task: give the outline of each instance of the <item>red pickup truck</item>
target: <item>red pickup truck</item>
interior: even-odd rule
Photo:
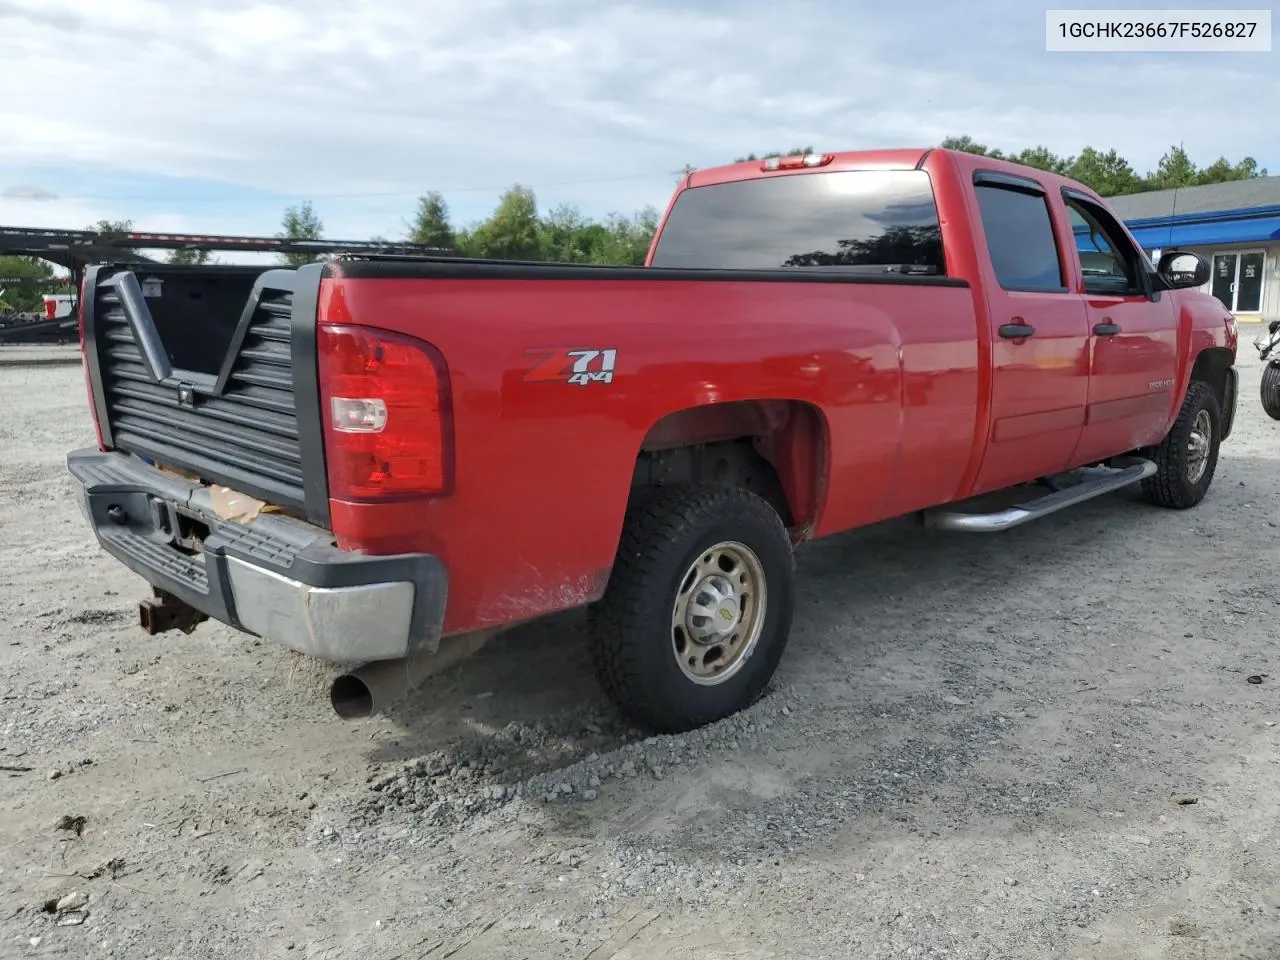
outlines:
[[[1155,505],[1187,509],[1204,498],[1236,409],[1236,323],[1215,298],[1198,292],[1209,266],[1195,253],[1166,253],[1156,269],[1102,200],[1078,182],[1006,162],[937,148],[777,157],[691,173],[676,190],[643,268],[354,255],[295,269],[102,264],[88,271],[80,300],[81,341],[98,445],[68,455],[84,513],[101,546],[155,587],[139,614],[146,630],[191,629],[208,617],[350,669],[334,680],[332,702],[342,716],[365,716],[511,624],[585,605],[601,683],[625,713],[656,730],[685,730],[738,711],[761,693],[783,654],[793,615],[793,548],[801,542],[911,513],[942,529],[995,532],[1136,482]]]

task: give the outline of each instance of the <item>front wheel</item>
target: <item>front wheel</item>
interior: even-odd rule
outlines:
[[[595,664],[602,685],[620,709],[632,719],[662,733],[682,732],[719,720],[748,706],[760,695],[775,671],[786,644],[792,620],[794,569],[792,546],[778,513],[762,498],[741,488],[690,482],[640,494],[628,508],[618,553],[605,596],[588,612]]]
[[[1265,412],[1273,419],[1280,420],[1280,364],[1269,362],[1264,368],[1261,380],[1260,393],[1262,406]]]
[[[1169,432],[1156,448],[1152,458],[1157,466],[1156,474],[1142,481],[1143,493],[1155,505],[1184,510],[1198,504],[1206,494],[1216,471],[1221,437],[1221,414],[1219,404],[1211,387],[1203,381],[1192,380],[1179,413]]]

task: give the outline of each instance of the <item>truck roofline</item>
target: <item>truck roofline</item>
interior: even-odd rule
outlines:
[[[814,151],[834,158],[820,168],[805,168],[771,171],[764,168],[763,159],[729,164],[697,170],[689,175],[682,187],[690,188],[751,179],[807,173],[858,170],[915,170],[930,152],[930,148],[897,148],[899,149],[844,151]]]
[[[1105,200],[1089,187],[1068,177],[1004,158],[998,158],[945,147],[916,147],[869,150],[833,151],[814,151],[819,155],[832,157],[831,161],[819,167],[805,167],[777,170],[765,170],[763,159],[723,165],[694,171],[677,188],[676,195],[686,189],[731,182],[771,177],[844,171],[923,169],[932,155],[946,155],[954,161],[958,170],[970,172],[977,168],[1019,176],[1033,176],[1052,189],[1068,188],[1079,191],[1104,204]]]

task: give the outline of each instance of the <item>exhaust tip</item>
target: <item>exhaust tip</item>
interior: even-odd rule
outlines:
[[[339,717],[348,720],[365,719],[373,715],[374,701],[372,692],[363,680],[352,674],[345,674],[336,678],[332,684],[330,694],[331,705]]]
[[[483,630],[461,636],[445,638],[434,653],[427,655],[411,655],[395,659],[372,661],[350,668],[332,681],[330,688],[330,704],[340,718],[348,720],[366,719],[414,691],[422,681],[472,654],[487,642],[496,631]]]

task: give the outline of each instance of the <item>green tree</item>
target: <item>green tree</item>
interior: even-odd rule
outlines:
[[[540,219],[541,252],[543,259],[553,262],[582,263],[597,265],[637,266],[643,264],[659,220],[658,210],[647,206],[630,217],[616,212],[609,214],[600,222],[586,217],[574,206],[562,203]]]
[[[314,210],[310,201],[304,201],[301,205],[288,207],[282,218],[282,229],[275,237],[284,240],[323,240],[323,223]],[[289,266],[298,267],[315,261],[315,255],[306,253],[281,254],[282,261]]]
[[[88,230],[103,233],[126,233],[131,232],[135,229],[134,222],[130,219],[117,220],[101,219],[85,228]]]
[[[815,152],[812,146],[794,147],[784,152],[780,151],[767,152],[758,156],[753,152],[745,156],[736,158],[734,163],[748,162],[767,159],[773,157],[779,157],[800,156]]]
[[[985,145],[975,141],[968,135],[963,136],[950,136],[943,139],[940,146],[946,149],[951,149],[1000,159],[1003,155],[999,149],[990,149]]]
[[[114,220],[106,219],[101,219],[85,227],[89,230],[102,234],[120,234],[133,232],[135,228],[133,220],[129,219]],[[137,254],[139,248],[127,247],[122,247],[118,249]]]
[[[561,204],[539,219],[539,245],[542,256],[548,261],[570,263],[587,263],[594,262],[595,253],[605,239],[606,229],[583,215],[575,205]]]
[[[166,259],[167,263],[175,265],[204,265],[216,262],[213,257],[211,251],[185,248],[170,251]]]
[[[457,238],[449,217],[449,208],[442,194],[436,191],[431,191],[419,198],[417,209],[408,236],[409,242],[452,250],[457,246]]]
[[[9,308],[16,312],[39,312],[42,308],[42,294],[47,290],[54,275],[51,264],[39,258],[30,256],[0,256],[0,289]],[[16,281],[11,284],[3,281]]]
[[[1155,190],[1191,186],[1198,182],[1199,172],[1181,145],[1174,145],[1161,158],[1155,172],[1147,177],[1147,189]]]
[[[601,264],[632,266],[643,265],[658,224],[660,214],[653,207],[646,207],[631,217],[615,213],[607,216],[603,225],[605,230],[604,241],[598,246],[591,262]]]
[[[1246,178],[1237,174],[1236,169],[1225,157],[1220,157],[1217,161],[1198,171],[1196,178],[1197,184],[1208,184],[1226,182]]]
[[[1059,156],[1043,146],[1037,146],[1023,150],[1011,158],[1016,162],[1038,169],[1061,175],[1066,175],[1077,158]]]
[[[1252,157],[1246,157],[1233,167],[1233,173],[1238,175],[1238,179],[1264,178],[1269,175],[1267,168],[1259,168],[1256,160]]]
[[[1113,149],[1104,154],[1091,147],[1085,147],[1071,165],[1065,175],[1088,186],[1101,196],[1116,196],[1138,192],[1147,188],[1143,178],[1136,173],[1128,162]]]
[[[1223,157],[1219,157],[1215,162],[1200,170],[1196,177],[1196,184],[1212,184],[1268,176],[1265,168],[1260,170],[1255,159],[1248,156],[1238,163],[1233,165]]]
[[[540,226],[535,195],[532,190],[517,184],[503,194],[494,213],[467,233],[464,244],[459,244],[470,256],[510,260],[542,260]]]

